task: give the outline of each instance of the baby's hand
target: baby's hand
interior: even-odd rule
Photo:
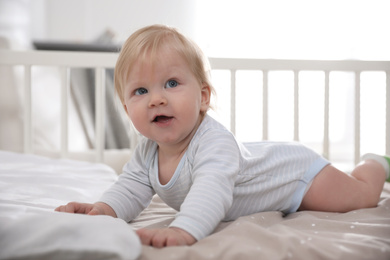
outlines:
[[[111,207],[104,203],[98,202],[93,204],[85,203],[71,202],[66,205],[63,205],[56,208],[55,211],[61,212],[74,213],[82,214],[95,215],[109,215],[115,217],[116,217],[116,213],[114,211]]]
[[[140,229],[136,231],[137,234],[140,238],[143,245],[150,245],[159,248],[170,246],[191,245],[195,243],[196,239],[191,235],[187,232],[179,228],[171,227],[170,228],[158,229]]]

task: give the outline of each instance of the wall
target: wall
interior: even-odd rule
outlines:
[[[167,24],[178,28],[187,35],[193,35],[194,29],[194,22],[196,14],[195,0],[167,0],[163,1],[159,0],[130,1],[120,0],[69,0],[65,1],[49,0],[35,0],[31,2],[32,7],[32,34],[35,39],[75,41],[89,41],[94,39],[107,29],[111,30],[116,33],[118,41],[123,41],[135,30],[146,25],[158,23]]]
[[[118,41],[123,41],[135,30],[143,26],[156,23],[164,23],[178,28],[187,35],[194,39],[209,56],[220,57],[238,57],[296,59],[357,59],[390,60],[390,34],[386,32],[390,23],[388,12],[390,8],[390,0],[326,0],[321,1],[303,0],[255,0],[184,0],[69,0],[65,1],[51,0],[35,0],[30,2],[32,35],[36,39],[79,41],[91,41],[108,28],[116,32]]]

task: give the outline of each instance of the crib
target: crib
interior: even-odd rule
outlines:
[[[353,150],[354,163],[358,162],[361,155],[360,146],[361,139],[360,130],[361,126],[360,115],[361,111],[360,102],[360,75],[364,72],[373,71],[384,72],[386,76],[385,121],[385,133],[384,150],[385,154],[390,154],[390,90],[390,61],[368,61],[346,60],[342,61],[318,60],[273,60],[209,58],[213,70],[224,70],[229,72],[230,76],[230,115],[230,129],[234,134],[236,130],[236,72],[245,70],[250,71],[261,71],[263,75],[261,85],[263,94],[261,98],[262,108],[262,118],[258,119],[262,121],[262,140],[269,140],[268,120],[269,122],[268,107],[269,103],[268,96],[268,72],[273,71],[289,71],[293,72],[293,110],[293,141],[300,141],[299,79],[299,73],[303,71],[320,71],[324,73],[324,103],[317,106],[323,106],[323,124],[322,153],[325,157],[329,158],[329,84],[330,73],[336,71],[348,71],[354,73],[354,81],[353,112],[354,123],[353,127],[354,141]],[[19,52],[15,51],[0,51],[0,64],[9,66],[20,65],[24,66],[25,73],[24,86],[24,152],[29,153],[33,152],[31,105],[31,66],[54,66],[59,67],[61,78],[61,156],[66,157],[68,153],[68,120],[69,86],[69,74],[70,68],[94,68],[96,85],[96,122],[95,126],[96,136],[95,140],[96,156],[96,161],[103,162],[104,140],[104,128],[105,84],[105,70],[114,67],[118,54],[112,53],[66,52],[34,51]]]
[[[124,250],[123,243],[116,244],[106,241],[99,241],[107,246],[88,248],[88,238],[78,238],[79,247],[71,243],[69,247],[50,244],[52,239],[68,241],[71,235],[58,230],[71,227],[65,224],[70,221],[85,229],[88,221],[81,216],[71,217],[52,212],[54,206],[72,200],[96,201],[99,196],[116,178],[125,161],[129,159],[137,141],[137,131],[129,130],[130,140],[129,148],[117,151],[112,156],[105,146],[105,130],[106,82],[107,70],[114,68],[118,53],[59,51],[20,51],[0,50],[0,67],[11,67],[18,66],[23,68],[23,149],[20,153],[1,151],[0,158],[3,165],[0,170],[2,187],[0,205],[3,209],[0,217],[12,224],[13,230],[3,224],[0,228],[10,239],[0,239],[0,259],[15,258],[23,259],[31,257],[62,257],[69,252],[77,259],[92,251],[94,259],[104,259],[109,255],[114,255],[113,259],[191,259],[258,259],[259,255],[265,258],[280,259],[290,258],[295,259],[325,258],[340,259],[350,258],[361,259],[390,259],[390,185],[386,183],[378,208],[361,210],[343,214],[316,212],[299,212],[284,216],[279,212],[266,212],[244,217],[232,222],[221,223],[212,235],[190,247],[169,248],[158,250],[140,245],[131,229],[166,226],[173,219],[176,212],[165,205],[157,196],[151,204],[136,220],[129,224],[103,218],[94,220],[95,227],[106,221],[108,235],[120,238],[132,245]],[[326,158],[332,157],[330,134],[330,94],[332,73],[341,71],[353,73],[353,91],[349,101],[353,106],[352,124],[353,144],[349,148],[353,158],[351,164],[357,164],[362,153],[361,144],[362,140],[361,127],[366,123],[361,121],[362,74],[368,72],[379,72],[384,90],[383,105],[383,130],[382,153],[390,154],[390,61],[326,60],[275,60],[223,58],[208,58],[213,72],[224,71],[228,89],[225,102],[228,106],[225,123],[233,133],[238,133],[241,115],[237,112],[240,106],[236,97],[241,88],[238,78],[241,71],[253,71],[261,75],[256,83],[262,95],[258,98],[261,109],[261,116],[255,119],[261,122],[261,140],[272,140],[269,94],[273,87],[269,80],[271,72],[288,71],[292,76],[289,113],[292,117],[291,141],[302,141],[301,111],[301,74],[310,71],[322,73],[323,96],[317,105],[323,113],[319,115],[322,126],[322,135],[318,150]],[[36,66],[49,66],[58,68],[60,79],[60,149],[59,153],[39,152],[34,148],[32,105],[32,69]],[[94,70],[95,92],[95,138],[91,157],[91,150],[75,153],[69,150],[69,136],[70,76],[72,68],[86,68]],[[35,178],[44,181],[47,177],[48,169],[56,169],[61,180],[69,184],[69,190],[63,187],[56,193],[46,191],[20,195],[17,191],[12,191],[12,186],[28,187],[28,182],[18,181],[13,176],[34,174]],[[20,238],[26,226],[21,223],[28,220],[40,227],[44,224],[36,218],[36,214],[44,214],[44,221],[59,219],[59,224],[54,226],[46,235],[41,235],[33,242]],[[79,177],[85,182],[85,191],[74,194],[73,180]],[[97,173],[87,178],[98,178],[94,188],[88,185],[84,174],[92,171]],[[42,196],[58,196],[54,201],[42,200]],[[124,160],[106,160],[109,156],[117,158],[120,153]],[[109,230],[110,226],[115,230],[123,230],[117,234]],[[28,162],[30,170],[21,166]],[[27,229],[33,234],[32,223]],[[16,214],[19,218],[10,217],[9,214]],[[23,217],[21,211],[27,212]]]

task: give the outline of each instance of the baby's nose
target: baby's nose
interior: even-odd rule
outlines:
[[[167,103],[167,99],[163,93],[161,92],[163,91],[160,91],[156,92],[149,96],[152,98],[150,98],[149,107],[159,106],[162,105],[166,105]]]

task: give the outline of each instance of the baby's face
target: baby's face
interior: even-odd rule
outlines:
[[[129,79],[124,88],[124,107],[137,130],[144,136],[157,142],[159,146],[166,145],[171,145],[188,144],[199,125],[201,121],[201,113],[206,112],[209,106],[210,92],[210,88],[201,84],[197,78],[196,79],[185,60],[175,51],[167,46],[161,48],[153,58],[149,55],[142,59],[137,60],[132,67],[127,79]]]

